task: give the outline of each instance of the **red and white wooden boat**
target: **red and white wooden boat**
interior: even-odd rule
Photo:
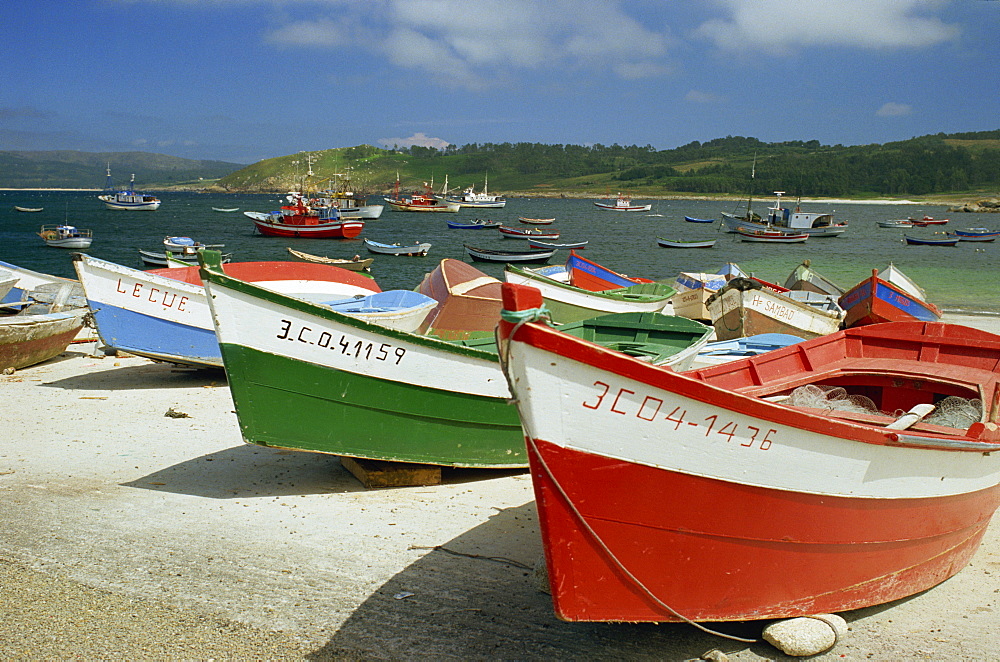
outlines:
[[[540,322],[518,320],[542,305],[534,288],[504,284],[501,353],[524,428],[554,606],[560,619],[575,621],[717,621],[771,619],[844,611],[888,602],[931,588],[959,571],[972,558],[1000,501],[1000,336],[951,324],[909,322],[850,329],[719,366],[680,373],[653,366],[562,333]],[[824,396],[807,408],[798,394],[813,387],[840,387],[853,396],[867,396],[881,412],[914,411],[906,416],[832,410]],[[919,417],[947,398],[985,402],[985,412],[948,420]]]
[[[285,214],[286,207],[282,207],[282,213],[243,212],[252,219],[258,232],[263,235],[291,238],[353,238],[358,236],[364,228],[364,221],[356,218],[342,218],[336,208],[328,208],[315,215],[292,213]]]
[[[912,219],[912,225],[919,227],[925,227],[931,225],[943,225],[948,223],[950,219],[936,219],[932,217],[928,216],[924,216],[921,220]]]
[[[503,238],[525,239],[530,238],[544,240],[555,240],[559,238],[560,232],[553,230],[544,230],[537,228],[522,228],[506,226],[501,225],[497,228]]]

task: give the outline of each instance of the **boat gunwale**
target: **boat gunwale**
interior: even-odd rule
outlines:
[[[512,340],[522,342],[570,361],[591,365],[616,377],[636,381],[657,390],[665,391],[709,405],[758,419],[849,442],[949,452],[974,452],[985,453],[1000,450],[1000,436],[994,441],[972,437],[966,429],[955,436],[922,432],[918,435],[848,421],[826,418],[792,407],[775,403],[706,381],[705,376],[746,368],[754,371],[755,357],[744,358],[716,366],[691,370],[680,373],[642,362],[536,323],[526,323],[521,326]],[[870,325],[841,331],[768,352],[769,360],[776,360],[791,354],[801,354],[823,344],[865,341],[855,336],[896,339],[897,335],[884,335],[890,331],[901,331],[897,325],[928,325],[949,326],[939,322],[892,322],[893,329],[874,329],[888,325]],[[933,445],[923,446],[917,441],[922,435],[930,442],[964,442],[965,446],[942,447]],[[937,340],[944,344],[946,337],[922,335],[923,340]],[[1000,387],[998,374],[993,381],[994,395]],[[981,334],[987,334],[969,327],[960,327]],[[977,383],[977,389],[982,396],[983,385]],[[854,354],[844,351],[847,358]]]
[[[216,266],[216,258],[205,251],[199,257],[201,278],[205,281],[223,286],[246,295],[290,308],[301,313],[329,319],[334,322],[359,329],[370,333],[420,345],[433,349],[498,363],[499,356],[481,350],[460,346],[435,337],[397,330],[343,314],[318,304],[285,295],[230,276]]]

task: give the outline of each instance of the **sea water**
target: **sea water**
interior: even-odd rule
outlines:
[[[41,225],[65,223],[94,231],[94,242],[86,254],[142,270],[138,249],[160,250],[165,236],[187,236],[206,244],[224,244],[234,261],[289,260],[286,247],[334,258],[368,257],[362,238],[387,243],[429,242],[433,245],[428,257],[376,256],[371,271],[382,289],[413,289],[444,257],[470,261],[463,245],[507,249],[527,248],[525,239],[503,239],[495,229],[451,230],[446,220],[490,219],[521,227],[518,216],[557,219],[549,228],[560,231],[559,242],[590,240],[582,256],[627,275],[670,281],[681,271],[714,272],[729,261],[763,279],[781,283],[798,264],[809,259],[813,269],[846,289],[892,262],[927,291],[928,299],[947,312],[1000,314],[1000,274],[997,269],[1000,242],[960,242],[956,247],[906,246],[903,235],[929,236],[958,228],[983,227],[1000,230],[1000,214],[947,213],[944,206],[933,205],[803,202],[802,211],[833,213],[836,222],[849,222],[848,231],[836,238],[811,237],[806,243],[778,245],[742,242],[722,228],[719,214],[745,212],[745,202],[693,200],[651,200],[650,212],[616,212],[599,210],[591,200],[511,197],[504,209],[463,209],[455,214],[392,212],[387,206],[380,219],[367,222],[360,237],[352,240],[275,238],[258,235],[244,211],[274,211],[281,205],[281,195],[161,192],[162,207],[155,211],[122,211],[106,209],[95,191],[0,191],[0,260],[54,275],[75,277],[69,250],[47,247],[37,234]],[[951,219],[948,225],[901,229],[880,229],[876,221],[926,216]],[[711,249],[658,248],[656,237],[679,240],[718,239]],[[503,264],[475,263],[480,270],[502,279]],[[684,216],[717,220],[709,225],[685,222]],[[754,201],[755,212],[764,213],[771,200]],[[39,213],[16,212],[14,206],[45,208]],[[566,251],[558,251],[550,262],[563,262]],[[240,208],[234,213],[214,212],[213,208]]]

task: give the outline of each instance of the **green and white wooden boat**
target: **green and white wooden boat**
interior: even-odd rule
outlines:
[[[373,459],[461,467],[510,468],[528,465],[517,409],[507,403],[510,393],[495,353],[369,323],[313,303],[280,294],[228,276],[222,271],[217,252],[204,251],[202,274],[242,434],[248,443]]]
[[[539,289],[555,323],[560,324],[579,321],[608,313],[639,312],[654,312],[671,313],[670,299],[677,293],[674,287],[661,283],[641,283],[625,288],[595,292],[576,287],[567,282],[546,276],[538,270],[519,267],[509,264],[505,266],[504,277],[506,282],[531,286]]]
[[[248,443],[374,459],[459,467],[510,468],[528,465],[517,409],[508,404],[510,393],[492,340],[451,342],[371,324],[314,303],[290,297],[231,277],[222,271],[217,252],[202,251],[202,274],[242,434]],[[660,319],[654,324],[629,320],[632,331],[600,332],[612,345],[624,350],[627,332],[647,357],[671,352],[651,345],[664,342]],[[701,341],[701,333],[694,327],[682,340],[673,339],[678,360],[687,347]],[[579,325],[581,333],[590,333],[585,325]]]

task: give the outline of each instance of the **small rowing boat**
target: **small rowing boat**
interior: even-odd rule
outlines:
[[[672,240],[657,237],[657,242],[660,247],[673,248],[710,248],[714,246],[717,241],[715,239],[707,240]]]

